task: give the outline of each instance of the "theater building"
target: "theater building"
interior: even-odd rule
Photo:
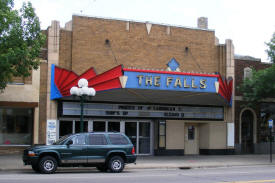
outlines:
[[[80,78],[88,79],[88,85],[96,90],[96,95],[92,98],[86,97],[84,104],[84,131],[115,131],[124,133],[129,136],[136,148],[137,155],[176,155],[199,154],[226,154],[234,152],[235,147],[234,128],[235,115],[234,108],[235,104],[234,95],[234,48],[231,40],[227,40],[221,45],[215,35],[215,31],[208,29],[207,18],[198,18],[198,27],[194,28],[134,21],[109,19],[74,15],[71,20],[62,29],[57,21],[53,21],[51,25],[47,30],[47,53],[46,62],[41,63],[38,102],[38,113],[39,119],[33,129],[33,143],[51,143],[57,139],[69,133],[76,133],[80,131],[80,99],[70,94],[71,87],[76,86]]]

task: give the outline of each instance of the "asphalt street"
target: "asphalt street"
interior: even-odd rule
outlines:
[[[95,169],[87,168],[89,169],[79,169],[71,170],[61,169],[55,174],[47,175],[35,173],[31,170],[4,171],[0,171],[0,183],[47,183],[51,182],[56,183],[80,182],[107,183],[117,183],[115,182],[124,183],[151,183],[155,182],[160,183],[209,183],[220,183],[224,182],[231,183],[250,183],[275,182],[275,165],[258,165],[256,166],[246,166],[214,168],[204,168],[182,169],[175,168],[163,169],[125,169],[125,171],[121,173],[103,173],[99,172]]]

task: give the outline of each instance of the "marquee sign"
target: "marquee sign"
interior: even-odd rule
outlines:
[[[206,107],[196,106],[198,107],[190,106],[176,106],[154,105],[145,105],[123,104],[114,104],[92,103],[84,103],[84,112],[85,116],[97,116],[120,117],[130,117],[137,118],[135,117],[150,118],[160,118],[183,119],[190,119],[211,120],[224,120],[224,114],[223,107]],[[75,102],[62,102],[62,116],[75,116],[80,115],[80,110],[79,103]]]
[[[151,89],[154,90],[172,90],[177,91],[200,92],[205,92],[216,93],[216,88],[215,83],[218,82],[218,75],[203,75],[173,72],[161,71],[155,71],[124,69],[124,76],[127,76],[127,82],[125,88]]]
[[[222,79],[219,74],[213,74],[191,73],[180,72],[179,64],[174,58],[166,65],[168,66],[167,71],[136,69],[123,68],[122,65],[117,66],[110,70],[98,75],[95,73],[93,68],[88,69],[87,71],[80,75],[62,68],[52,65],[51,78],[51,100],[69,96],[71,87],[76,86],[79,79],[84,78],[88,80],[88,87],[93,87],[97,92],[106,90],[122,88],[139,89],[162,90],[175,91],[192,92],[196,92],[219,93],[230,105],[231,101],[233,80],[227,81],[226,79]]]

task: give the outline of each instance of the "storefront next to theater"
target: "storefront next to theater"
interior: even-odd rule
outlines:
[[[48,29],[48,56],[47,67],[40,72],[46,72],[45,83],[41,83],[39,107],[39,143],[49,143],[69,133],[76,133],[80,131],[80,98],[69,95],[71,87],[76,86],[79,79],[84,78],[88,80],[88,85],[96,90],[96,94],[93,98],[86,97],[84,105],[84,131],[112,131],[125,133],[135,145],[137,154],[156,155],[216,154],[226,154],[234,152],[234,103],[232,91],[234,84],[234,50],[231,40],[226,40],[225,44],[219,44],[214,31],[208,29],[206,18],[199,19],[198,28],[188,28],[177,26],[98,18],[93,17],[73,16],[72,21],[66,24],[65,28],[60,28],[59,23],[54,21]]]

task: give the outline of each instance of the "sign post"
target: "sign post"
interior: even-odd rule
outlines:
[[[272,163],[272,133],[273,125],[273,121],[274,120],[270,119],[268,120],[268,124],[270,132],[270,163]]]

